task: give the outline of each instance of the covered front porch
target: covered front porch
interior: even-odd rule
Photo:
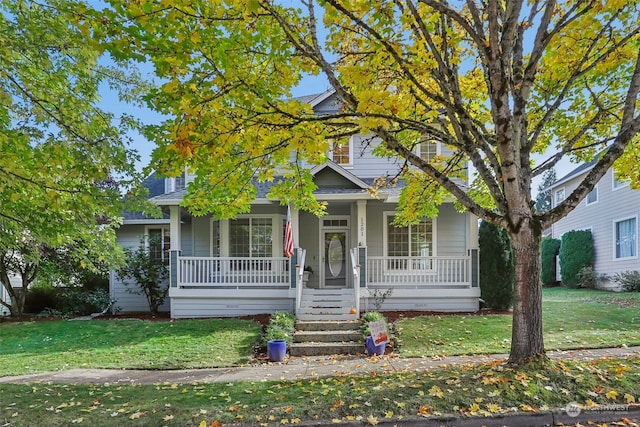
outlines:
[[[463,257],[399,257],[367,256],[367,247],[357,247],[345,252],[349,267],[349,279],[342,284],[315,288],[309,287],[304,270],[306,250],[298,248],[291,259],[285,257],[253,258],[180,256],[177,250],[171,253],[171,317],[178,318],[263,314],[280,310],[294,312],[299,318],[309,320],[341,320],[358,318],[360,312],[374,309],[374,293],[394,289],[382,305],[382,310],[467,311],[477,311],[480,292],[478,284],[478,255],[476,250]]]

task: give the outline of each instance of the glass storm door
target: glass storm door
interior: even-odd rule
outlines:
[[[323,272],[324,286],[333,287],[337,286],[344,287],[348,284],[348,271],[347,267],[348,253],[347,231],[323,231],[323,240],[324,244],[323,257]]]

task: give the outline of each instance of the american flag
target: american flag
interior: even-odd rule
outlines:
[[[290,258],[293,256],[294,252],[293,236],[291,220],[290,208],[288,205],[287,211],[287,215],[285,231],[284,249],[284,253],[285,257]]]

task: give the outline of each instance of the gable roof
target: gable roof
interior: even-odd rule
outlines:
[[[353,185],[362,190],[365,190],[369,188],[369,185],[364,182],[364,181],[345,169],[339,165],[332,161],[328,161],[325,164],[316,166],[311,169],[311,174],[315,177],[319,177],[328,170],[329,170],[341,177],[347,182]]]
[[[581,164],[571,171],[559,179],[554,182],[549,188],[554,188],[566,183],[572,179],[577,177],[590,171],[595,165],[599,159],[599,155],[596,155],[591,161]]]

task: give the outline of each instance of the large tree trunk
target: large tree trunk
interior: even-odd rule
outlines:
[[[515,282],[511,348],[509,362],[515,364],[524,364],[544,355],[542,312],[542,288],[540,278],[540,257],[541,229],[536,222],[529,219],[521,222],[519,227],[514,231],[509,231],[514,252],[515,270]]]

